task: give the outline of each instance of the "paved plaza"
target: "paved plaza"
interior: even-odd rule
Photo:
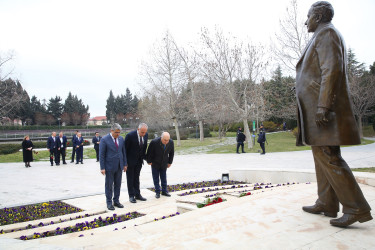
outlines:
[[[182,198],[173,193],[172,197],[156,199],[153,192],[146,189],[153,186],[150,166],[144,165],[141,174],[141,182],[142,194],[149,200],[133,204],[129,203],[126,186],[126,177],[123,181],[120,200],[126,208],[115,210],[117,214],[134,211],[144,212],[146,216],[125,223],[126,229],[120,230],[120,226],[114,225],[87,231],[82,238],[76,233],[22,242],[4,234],[0,238],[0,249],[200,249],[204,248],[209,249],[375,249],[375,220],[363,224],[357,223],[348,229],[337,228],[329,225],[329,217],[304,213],[300,207],[313,204],[316,198],[316,183],[302,183],[290,186],[270,189],[248,197],[236,198],[229,196],[227,202],[200,209],[195,209],[177,216],[156,222],[152,219],[177,211]],[[100,174],[99,165],[95,160],[85,160],[83,165],[71,164],[51,167],[48,162],[34,162],[31,168],[25,168],[22,163],[0,164],[0,208],[52,200],[60,200],[81,208],[88,212],[99,211],[106,213],[104,190],[104,177]],[[176,155],[173,165],[168,171],[168,184],[220,179],[222,174],[235,170],[254,170],[314,172],[312,154],[309,150],[296,152],[257,154],[210,154]],[[352,168],[367,167],[375,167],[375,144],[342,148],[342,156]],[[375,208],[375,186],[360,185],[371,207]],[[186,201],[195,202],[204,199],[204,194],[188,196]],[[375,180],[375,174],[367,173],[355,173],[356,176],[366,176]]]

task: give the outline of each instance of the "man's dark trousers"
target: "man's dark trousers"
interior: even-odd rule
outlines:
[[[65,160],[66,152],[66,148],[60,148],[60,152],[62,159],[63,163],[67,162]]]
[[[122,171],[120,165],[118,165],[118,167],[116,171],[107,171],[106,169],[105,176],[106,180],[105,183],[105,188],[106,200],[107,206],[112,204],[112,194],[114,203],[119,203],[119,199],[121,186],[122,176]]]
[[[244,143],[242,142],[238,142],[237,145],[237,154],[239,151],[240,145],[242,149],[242,153],[244,153]]]
[[[70,161],[74,162],[75,155],[76,151],[76,149],[73,144],[72,153],[72,160]]]
[[[153,180],[155,188],[155,193],[159,194],[160,193],[159,176],[161,182],[162,192],[167,192],[167,177],[166,175],[167,169],[160,169],[153,167],[152,168],[152,172]]]
[[[126,172],[127,182],[128,191],[129,197],[139,197],[140,195],[140,184],[139,180],[140,174],[142,167],[142,162],[140,162],[135,165],[131,165],[129,164]]]
[[[265,142],[261,142],[260,145],[260,146],[262,149],[262,153],[265,153]]]
[[[50,149],[50,162],[52,166],[53,164],[53,158],[55,158],[55,162],[56,164],[59,163],[59,158],[56,157],[59,157],[57,148],[52,148],[54,149]]]
[[[99,147],[95,147],[96,155],[97,161],[99,161]]]

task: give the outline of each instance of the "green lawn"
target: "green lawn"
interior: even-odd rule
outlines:
[[[353,168],[351,169],[352,171],[365,172],[375,173],[375,167],[371,167],[369,168]]]
[[[299,147],[295,146],[295,138],[291,132],[279,132],[281,133],[266,134],[268,146],[266,142],[266,152],[280,152],[295,151],[308,150],[311,148],[308,146]],[[224,138],[221,140],[216,137],[210,137],[201,142],[197,139],[181,140],[181,146],[178,148],[175,141],[175,148],[176,152],[196,147],[206,146],[211,145],[218,144],[224,140],[231,139],[233,140],[233,138]],[[5,155],[0,155],[0,163],[11,162],[22,162],[22,152],[16,152],[16,153]],[[218,146],[207,153],[236,153],[236,143],[231,145],[222,145]],[[49,151],[40,151],[36,156],[34,153],[34,161],[49,161]],[[96,154],[94,148],[84,148],[84,159],[96,159]],[[255,153],[260,152],[261,148],[260,149],[259,143],[255,143],[255,146],[251,149],[247,149],[247,144],[245,147],[245,152],[251,153]],[[68,148],[66,160],[70,162],[71,156],[71,148]],[[362,139],[362,145],[373,143],[374,141]],[[237,133],[233,132],[226,135],[229,137],[233,137]]]
[[[297,151],[308,150],[312,148],[309,146],[301,146],[297,147],[295,138],[291,132],[279,132],[281,133],[266,134],[267,142],[265,145],[266,152],[280,152]],[[227,145],[225,146],[219,147],[207,153],[236,153],[236,145]],[[261,152],[261,147],[260,149],[259,143],[255,142],[255,146],[251,149],[247,149],[247,143],[245,146],[245,152],[254,153]],[[362,139],[362,145],[373,143],[374,141]]]

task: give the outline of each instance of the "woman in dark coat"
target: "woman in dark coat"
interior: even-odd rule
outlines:
[[[25,163],[25,167],[31,167],[30,164],[31,161],[33,161],[32,148],[33,150],[33,143],[31,141],[29,136],[27,135],[26,134],[22,143],[23,155],[23,160]]]

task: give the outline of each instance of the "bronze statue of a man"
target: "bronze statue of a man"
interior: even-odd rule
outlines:
[[[299,133],[297,139],[297,147],[305,144],[311,145],[315,164],[318,188],[318,198],[314,206],[303,206],[304,211],[315,214],[323,214],[329,217],[337,217],[340,202],[343,206],[343,217],[329,220],[332,226],[345,227],[357,222],[365,222],[372,219],[370,211],[371,209],[364,196],[349,167],[341,156],[340,145],[351,145],[360,144],[360,139],[356,122],[353,113],[350,99],[347,75],[347,65],[346,52],[343,38],[331,22],[334,12],[332,5],[325,1],[320,1],[313,4],[308,13],[308,18],[305,24],[309,32],[313,32],[313,35],[296,66],[296,90],[298,110],[298,125]]]

